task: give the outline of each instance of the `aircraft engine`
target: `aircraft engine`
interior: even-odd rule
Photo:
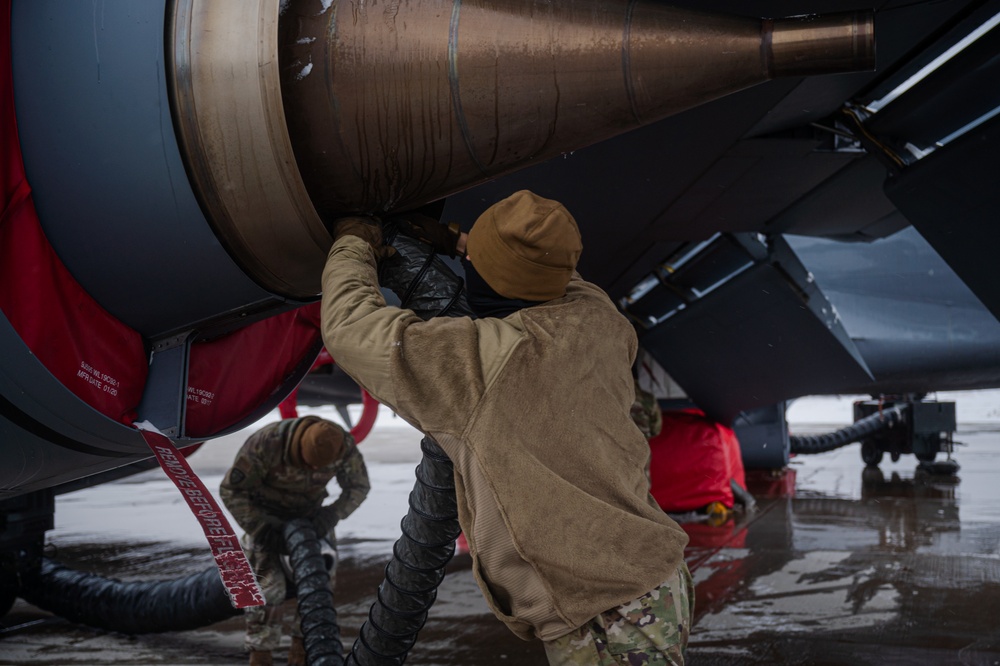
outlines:
[[[244,427],[272,409],[306,373],[321,346],[316,302],[333,219],[346,213],[384,213],[412,209],[512,171],[597,142],[771,78],[874,68],[873,16],[866,12],[767,20],[699,13],[643,0],[597,0],[355,3],[344,0],[117,0],[0,0],[0,124],[3,158],[4,213],[0,221],[0,499],[51,487],[147,458],[151,454],[131,423],[146,419],[183,445]]]

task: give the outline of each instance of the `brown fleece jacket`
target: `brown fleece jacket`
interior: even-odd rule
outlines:
[[[377,286],[374,259],[368,244],[349,235],[333,244],[323,276],[323,333],[326,346],[342,368],[377,398],[442,445],[455,464],[460,523],[470,545],[476,578],[493,612],[520,637],[549,640],[569,632],[604,611],[637,598],[670,577],[680,564],[687,536],[651,499],[644,470],[649,445],[628,414],[635,395],[630,369],[638,345],[633,329],[601,289],[574,276],[565,296],[499,319],[446,318],[423,321],[410,311],[386,306]]]

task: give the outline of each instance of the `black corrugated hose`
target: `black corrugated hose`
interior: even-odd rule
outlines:
[[[284,524],[283,534],[288,552],[297,592],[296,597],[308,666],[342,666],[344,662],[343,647],[327,569],[316,528],[308,519],[296,519]]]
[[[831,433],[809,436],[790,436],[790,452],[794,454],[815,454],[833,450],[863,439],[879,432],[890,428],[903,421],[907,409],[906,405],[898,405],[880,412],[874,413],[857,421],[851,425]]]
[[[397,251],[395,255],[381,262],[379,268],[379,284],[393,291],[400,300],[401,307],[412,310],[423,319],[439,316],[472,316],[465,297],[464,279],[456,275],[438,254],[429,245],[398,232],[391,221],[382,226],[386,241]]]
[[[129,634],[140,634],[197,629],[243,613],[232,606],[216,567],[212,566],[201,572],[172,580],[125,582],[75,570],[44,557],[39,572],[30,579],[20,592],[24,599],[39,607],[71,621],[102,629]],[[316,530],[308,520],[300,519],[285,524],[284,533],[295,580],[304,641],[310,666],[340,666],[345,662],[327,569]]]
[[[421,443],[423,458],[416,470],[417,481],[409,498],[409,510],[401,522],[402,536],[394,545],[392,558],[385,568],[385,579],[378,589],[377,598],[370,609],[368,619],[363,625],[346,663],[355,666],[394,666],[403,664],[436,598],[437,589],[444,577],[446,565],[454,555],[456,538],[460,534],[452,462],[431,438],[425,436]]]
[[[228,618],[243,612],[233,608],[223,585],[217,568],[213,566],[201,572],[173,580],[124,582],[74,570],[45,557],[37,575],[22,588],[21,596],[30,603],[71,621],[103,629],[132,634],[187,630],[205,626]]]
[[[444,568],[454,555],[455,541],[460,533],[452,463],[436,442],[426,435],[421,441],[422,459],[416,470],[416,482],[409,498],[409,511],[401,522],[402,536],[394,545],[392,558],[386,567],[384,581],[345,663],[356,666],[394,666],[403,663],[425,621],[444,575]],[[379,277],[380,285],[390,289],[399,297],[402,306],[412,310],[424,320],[437,316],[473,316],[465,298],[464,280],[456,275],[429,245],[397,232],[390,222],[382,227],[386,238],[398,253],[381,264]]]

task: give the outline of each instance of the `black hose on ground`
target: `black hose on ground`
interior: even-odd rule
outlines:
[[[416,471],[416,482],[409,498],[409,509],[401,524],[403,536],[394,544],[392,558],[385,568],[385,579],[378,589],[377,598],[370,609],[368,619],[363,625],[346,663],[353,666],[394,666],[403,664],[426,619],[428,611],[436,599],[437,589],[444,577],[445,567],[454,555],[455,541],[460,533],[452,462],[430,437],[424,437],[421,443],[423,458]]]
[[[814,454],[834,450],[863,439],[901,423],[906,415],[906,405],[898,405],[891,408],[872,414],[857,421],[851,425],[831,433],[807,436],[790,436],[790,452],[794,454]]]
[[[322,553],[320,540],[316,529],[308,519],[297,519],[284,524],[283,532],[297,592],[297,604],[308,666],[342,666],[344,662],[343,648],[326,564]]]
[[[45,557],[38,573],[27,580],[21,592],[22,598],[36,606],[71,621],[103,629],[130,634],[137,634],[189,630],[209,625],[234,616],[243,612],[232,607],[216,567],[173,580],[124,582],[74,570]]]
[[[43,558],[39,571],[26,579],[20,594],[29,603],[73,622],[124,634],[142,634],[196,629],[242,614],[242,610],[233,607],[223,585],[217,568],[213,566],[201,572],[171,580],[125,582],[75,570],[48,558]],[[327,569],[316,530],[308,520],[293,520],[285,526],[284,533],[295,580],[304,641],[310,666],[340,666],[345,662]]]

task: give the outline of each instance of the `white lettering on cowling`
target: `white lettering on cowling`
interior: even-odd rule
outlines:
[[[204,405],[210,405],[214,399],[215,393],[213,392],[188,386],[187,393],[187,400]]]
[[[80,366],[76,374],[77,377],[82,379],[97,389],[109,394],[116,397],[121,384],[119,380],[108,374],[99,370],[85,361],[81,361]]]

